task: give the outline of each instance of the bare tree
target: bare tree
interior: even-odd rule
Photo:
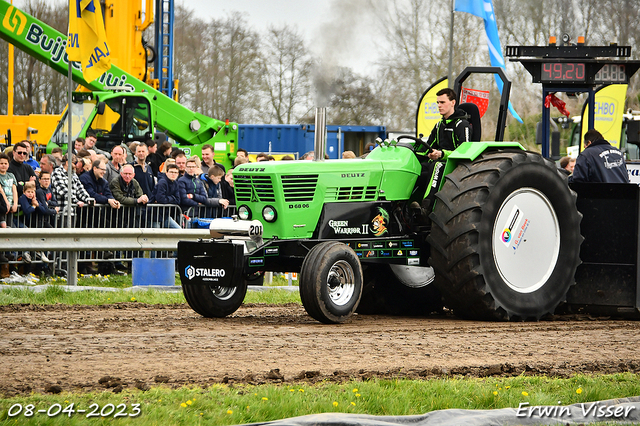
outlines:
[[[334,93],[330,100],[328,112],[328,120],[331,124],[344,125],[378,125],[382,124],[382,106],[381,101],[376,95],[372,79],[355,74],[348,68],[341,68],[338,77],[334,84]]]
[[[259,117],[267,122],[274,122],[280,124],[290,124],[308,112],[310,103],[311,83],[310,79],[312,62],[301,35],[292,27],[286,25],[280,28],[270,27],[263,42],[261,64],[263,84],[267,105],[264,111]]]

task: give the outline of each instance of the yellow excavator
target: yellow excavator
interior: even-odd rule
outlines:
[[[172,79],[172,67],[173,37],[172,33],[173,11],[173,0],[101,0],[107,38],[111,54],[112,64],[127,72],[142,81],[176,100],[178,95],[178,81]],[[13,107],[14,46],[9,42],[8,79],[8,100],[7,115],[0,115],[0,145],[10,145],[26,139],[31,141],[33,145],[43,148],[47,145],[65,111],[55,114],[47,113],[45,100],[40,114],[14,115]],[[156,21],[156,49],[146,43],[143,37],[143,32]],[[88,90],[79,85],[77,91]],[[154,69],[161,69],[162,73],[154,73]]]

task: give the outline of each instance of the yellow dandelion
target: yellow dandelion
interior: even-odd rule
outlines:
[[[304,389],[299,389],[299,392],[305,392]]]
[[[267,401],[269,399],[266,397],[262,397],[263,402],[264,401]]]
[[[334,401],[333,404],[334,407],[337,407],[338,406],[338,402],[336,401]]]
[[[505,386],[505,389],[508,389],[506,390],[510,389],[510,386]]]
[[[293,389],[289,389],[290,392],[295,392],[295,390]]]
[[[255,393],[254,392],[254,396],[257,396],[259,394]]]
[[[496,396],[498,395],[498,391],[493,391],[493,395]]]
[[[498,390],[502,390],[501,386]]]
[[[233,415],[233,411],[231,410],[227,410],[227,414],[231,415],[232,413]]]
[[[192,401],[190,400],[189,399],[186,403],[189,405],[192,405]]]
[[[188,406],[186,405],[188,404],[184,403],[179,404],[181,405],[181,407],[185,408]]]
[[[203,413],[201,411],[200,416],[203,416]]]
[[[355,396],[358,397],[360,397],[362,395],[358,393],[357,392]]]
[[[526,397],[527,396],[529,395],[528,392],[524,391],[523,390],[522,395]]]
[[[582,392],[582,388],[578,388],[576,391],[577,394],[581,394]]]
[[[351,403],[352,406],[356,406],[356,403],[355,402],[351,402]]]
[[[352,392],[355,393],[359,392],[358,391],[357,387],[356,389],[355,387]]]
[[[135,297],[131,297],[131,301],[134,301],[132,302],[136,301],[136,298]]]

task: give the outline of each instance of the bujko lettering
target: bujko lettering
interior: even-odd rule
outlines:
[[[61,61],[67,65],[69,61],[65,50],[68,42],[60,37],[56,37],[55,41],[45,33],[43,28],[36,23],[32,23],[25,37],[25,40],[35,46],[39,45],[42,52],[50,52],[50,61],[57,64]],[[128,75],[123,75],[119,77],[110,72],[101,75],[99,79],[100,84],[113,87],[126,87],[135,91],[135,87],[131,84],[126,82]],[[105,43],[106,55],[101,49],[96,48],[91,58],[89,67],[93,65],[102,57],[109,56],[110,53]],[[70,34],[69,39],[73,47],[78,47],[78,39],[77,34]],[[82,70],[82,65],[78,62],[72,62],[72,66],[77,70]]]
[[[43,28],[36,23],[32,23],[25,37],[26,41],[36,46],[39,45],[43,52],[51,52],[50,61],[54,63],[59,63],[61,59],[68,64],[68,57],[65,51],[67,41],[58,36],[54,42],[52,38],[45,34]],[[80,71],[81,67],[79,63],[73,62],[72,66]],[[77,36],[72,42],[77,44]]]

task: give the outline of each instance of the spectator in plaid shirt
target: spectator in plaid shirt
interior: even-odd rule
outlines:
[[[55,169],[51,177],[51,185],[53,193],[60,205],[60,210],[64,211],[67,201],[68,185],[68,157],[65,156],[62,161],[62,166]],[[72,182],[72,203],[78,205],[78,207],[83,207],[85,203],[87,203],[90,197],[76,174],[74,172]],[[75,156],[73,156],[73,163],[77,162]]]

